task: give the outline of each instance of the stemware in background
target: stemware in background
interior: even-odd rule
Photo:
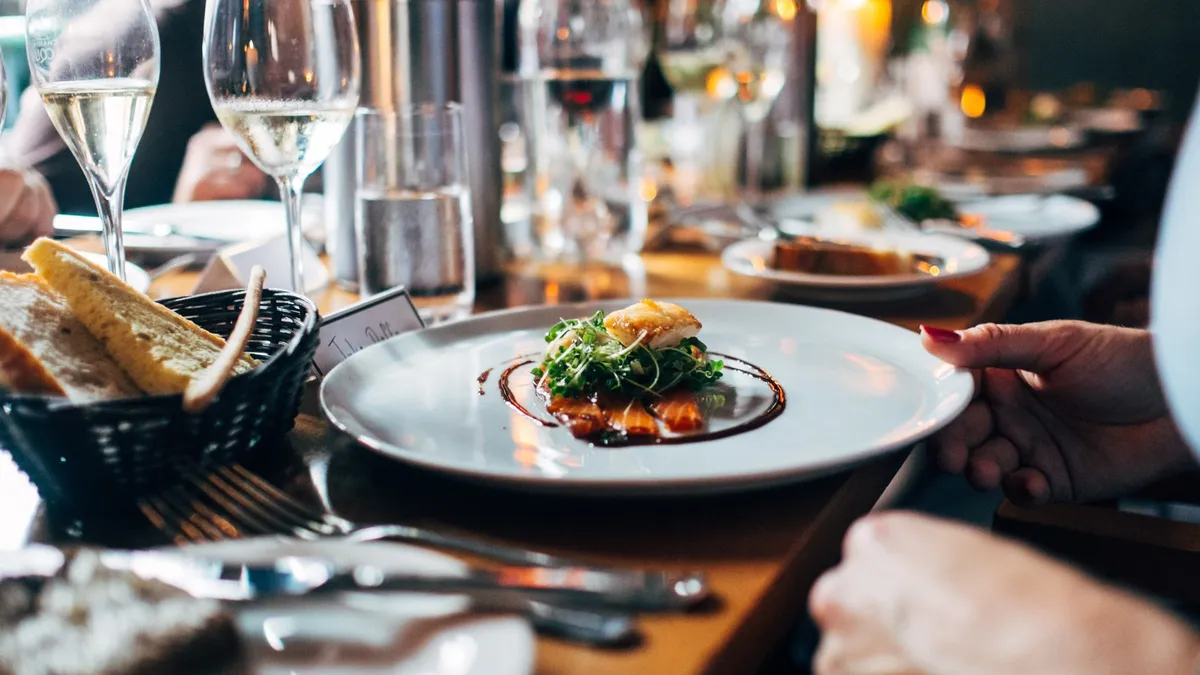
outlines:
[[[292,290],[304,292],[302,252],[301,195],[308,176],[320,166],[353,119],[360,92],[360,56],[353,14],[348,0],[209,0],[203,47],[205,79],[209,96],[220,123],[236,137],[240,146],[258,167],[276,180],[286,207]]]
[[[711,102],[727,99],[732,94],[726,89],[718,91],[714,74],[725,64],[727,57],[720,30],[718,14],[722,3],[718,0],[668,0],[662,4],[659,15],[656,45],[656,55],[666,78],[675,95],[676,106],[681,99],[703,108],[712,108]]]
[[[473,307],[475,282],[474,229],[462,106],[453,103],[444,105],[422,104],[394,111],[362,109],[358,113],[356,150],[359,158],[355,221],[361,293],[366,297],[403,284],[424,321],[435,323],[467,317]]]
[[[727,59],[719,24],[720,0],[668,0],[659,4],[655,40],[655,54],[673,93],[671,118],[666,127],[669,138],[674,193],[680,205],[692,203],[706,186],[706,177],[713,173],[719,146],[711,141],[720,134],[715,127],[720,115],[722,104],[733,95],[729,87],[717,87],[722,82],[721,71]]]
[[[643,165],[636,141],[641,122],[639,80],[650,47],[645,22],[638,0],[523,0],[520,7],[519,72],[529,81],[531,132],[534,141],[533,222],[543,252],[547,257],[615,261],[642,250],[647,226],[647,206],[643,191]]]
[[[765,121],[786,82],[792,51],[793,25],[798,9],[797,0],[725,0],[720,7],[720,28],[727,58],[723,69],[717,72],[714,88],[719,95],[737,99],[746,126],[745,201],[754,205],[761,197],[761,169],[764,155]]]
[[[160,44],[155,20],[147,0],[29,0],[26,9],[26,48],[33,84],[42,98],[49,117],[82,168],[90,184],[103,225],[103,237],[109,271],[125,279],[125,258],[120,224],[126,180],[131,163],[145,127],[159,79]]]
[[[0,50],[0,129],[3,129],[6,120],[9,98],[7,70],[4,64],[2,52]]]

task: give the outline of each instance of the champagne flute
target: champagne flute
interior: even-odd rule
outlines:
[[[125,279],[125,258],[120,223],[128,171],[145,127],[159,79],[160,46],[156,23],[147,0],[29,0],[26,9],[26,49],[33,84],[42,98],[50,120],[83,169],[92,190],[103,225],[103,238],[109,272]]]
[[[0,50],[0,130],[3,130],[6,117],[9,98],[7,72],[3,58],[2,50]]]
[[[734,98],[739,102],[747,133],[745,201],[753,204],[761,198],[761,168],[764,152],[765,121],[776,99],[785,85],[793,33],[793,23],[798,10],[797,0],[725,0],[720,8],[722,37],[726,47],[727,60],[714,85],[719,94]]]
[[[259,168],[276,180],[286,207],[292,290],[303,293],[301,199],[304,183],[340,140],[354,116],[360,93],[359,47],[350,0],[208,0],[203,50],[206,88],[219,120],[236,138],[241,148]]]
[[[720,18],[721,0],[667,0],[659,3],[654,45],[657,59],[673,92],[671,120],[666,128],[669,141],[669,157],[673,167],[671,174],[672,192],[678,206],[693,203],[705,182],[704,176],[713,172],[719,153],[713,141],[719,127],[719,111],[732,94],[728,87],[718,88],[727,56],[721,33]]]
[[[727,60],[721,34],[718,14],[722,3],[718,0],[667,0],[661,4],[658,20],[655,51],[663,72],[677,99],[681,97],[695,98],[701,101],[720,101],[729,98],[732,93],[726,90],[717,91],[717,80],[714,76]]]

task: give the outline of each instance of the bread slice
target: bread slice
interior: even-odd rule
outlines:
[[[44,281],[32,274],[22,275],[0,272],[0,385],[17,393],[68,396],[72,401],[83,402],[141,395],[141,391],[111,358],[103,347],[75,317],[63,298],[50,289]]]
[[[38,240],[26,250],[24,257],[55,291],[62,295],[76,316],[99,341],[139,387],[150,394],[168,394],[181,393],[193,377],[198,375],[214,361],[224,344],[224,340],[153,301],[64,245],[45,238]],[[244,355],[234,368],[235,375],[256,368],[257,362]]]

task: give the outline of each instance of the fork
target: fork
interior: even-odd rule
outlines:
[[[139,501],[139,509],[154,525],[178,543],[194,543],[242,538],[248,534],[284,534],[306,540],[337,538],[351,542],[393,540],[475,555],[509,565],[568,570],[586,573],[597,584],[637,589],[649,602],[670,609],[689,606],[709,594],[708,583],[701,572],[675,574],[663,571],[595,567],[573,560],[541,552],[485,542],[466,537],[445,534],[419,527],[397,524],[359,524],[303,504],[239,464],[221,467],[205,476],[193,473],[186,476],[187,483]]]

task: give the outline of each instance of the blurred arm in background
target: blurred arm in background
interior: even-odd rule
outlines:
[[[158,22],[162,54],[160,81],[145,131],[130,170],[125,201],[126,208],[171,202],[176,195],[188,201],[205,195],[210,172],[228,171],[231,164],[227,154],[210,152],[214,140],[210,133],[195,144],[190,140],[216,120],[203,81],[202,43],[205,0],[150,0]],[[20,111],[8,142],[8,147],[15,159],[43,176],[60,210],[65,213],[95,214],[94,201],[83,172],[49,120],[37,93],[31,86],[22,96]],[[220,198],[261,196],[261,188],[252,180],[238,182],[244,192],[235,195],[224,189],[216,191]],[[175,187],[191,143],[198,147],[192,152],[201,156],[189,161],[191,171],[178,195]]]

